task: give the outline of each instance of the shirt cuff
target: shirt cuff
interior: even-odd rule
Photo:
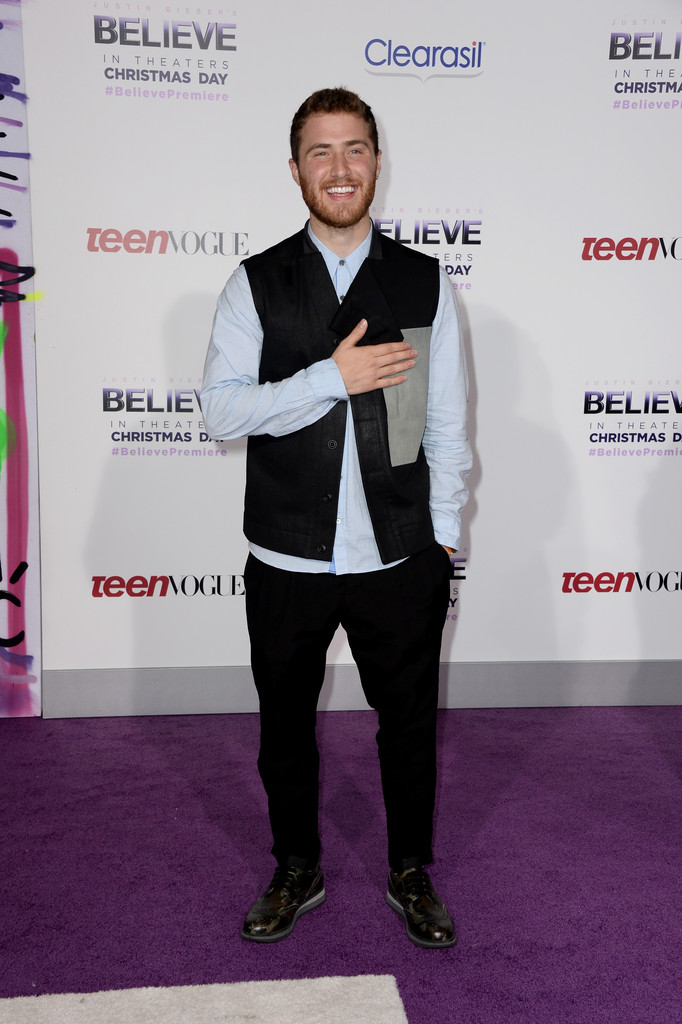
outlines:
[[[435,539],[442,545],[458,550],[460,542],[460,536],[461,530],[459,522],[454,523],[450,520],[444,519],[437,519],[432,516]]]
[[[330,358],[318,362],[309,367],[307,371],[308,380],[316,399],[320,401],[333,400],[337,401],[341,400],[345,401],[349,399],[342,376],[335,361]]]

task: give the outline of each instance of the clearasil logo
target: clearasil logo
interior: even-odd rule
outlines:
[[[470,78],[480,76],[483,72],[483,53],[485,42],[476,40],[462,44],[449,42],[437,44],[426,44],[395,40],[388,36],[372,38],[366,43],[364,53],[368,73],[376,75],[416,77],[423,81],[436,77]]]

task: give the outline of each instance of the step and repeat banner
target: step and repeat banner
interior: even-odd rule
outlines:
[[[41,299],[35,304],[39,433],[44,713],[77,715],[254,709],[244,611],[242,510],[245,442],[214,443],[204,428],[198,396],[216,297],[238,262],[301,228],[307,213],[288,169],[288,131],[294,109],[314,89],[342,84],[360,93],[376,111],[383,151],[383,169],[372,214],[379,231],[440,261],[461,301],[470,371],[470,427],[476,458],[443,649],[443,701],[451,705],[677,702],[680,698],[682,407],[679,312],[682,277],[682,203],[678,181],[682,116],[682,9],[677,1],[581,0],[560,16],[544,3],[348,0],[341,11],[311,2],[176,3],[165,0],[23,0],[22,7],[27,88],[34,262]],[[324,707],[364,706],[342,634],[334,640]]]

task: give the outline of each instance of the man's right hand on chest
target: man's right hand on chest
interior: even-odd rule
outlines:
[[[367,329],[367,321],[362,319],[349,335],[340,342],[332,356],[342,376],[348,395],[359,394],[400,384],[406,380],[406,371],[414,366],[417,353],[407,342],[395,342],[358,346]]]

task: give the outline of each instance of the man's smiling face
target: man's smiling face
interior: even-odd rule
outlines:
[[[365,219],[374,197],[376,180],[381,166],[381,151],[375,153],[367,125],[362,118],[350,113],[315,114],[309,117],[302,129],[297,162],[289,161],[292,176],[301,189],[303,198],[310,211],[313,228],[316,220],[332,229],[351,228]]]

